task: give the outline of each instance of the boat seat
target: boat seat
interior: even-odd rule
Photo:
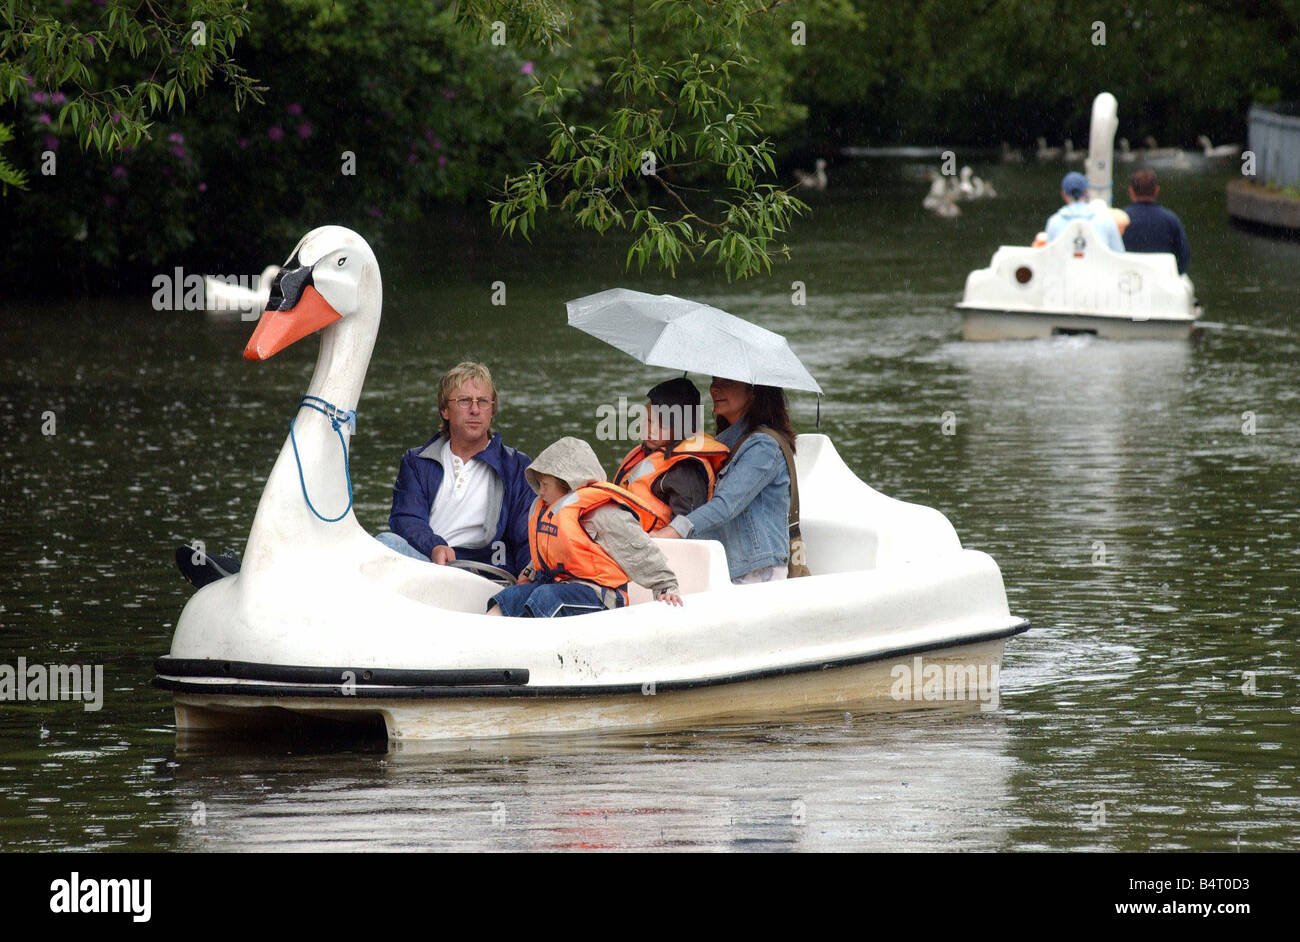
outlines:
[[[669,565],[677,576],[681,595],[687,595],[731,585],[725,552],[720,542],[712,540],[667,540],[655,539],[655,543],[663,552]],[[652,592],[632,582],[629,586],[629,604],[633,605],[653,600]]]

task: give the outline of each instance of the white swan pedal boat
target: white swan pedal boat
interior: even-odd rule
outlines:
[[[1005,642],[1029,625],[1010,614],[1000,571],[988,554],[963,549],[951,524],[935,510],[887,498],[856,478],[823,435],[800,435],[796,446],[809,577],[740,587],[730,583],[722,544],[710,541],[659,541],[682,586],[682,608],[656,603],[634,586],[629,607],[580,616],[550,619],[490,618],[484,605],[499,587],[469,571],[412,560],[385,548],[356,522],[340,449],[351,433],[339,416],[355,409],[378,329],[382,296],[378,265],[366,241],[346,228],[324,227],[307,234],[284,267],[244,356],[259,360],[318,330],[321,350],[307,394],[330,408],[302,408],[265,485],[238,573],[199,589],[182,611],[169,652],[157,661],[155,685],[172,692],[178,732],[286,726],[303,716],[356,723],[382,721],[391,740],[456,740],[614,731],[643,732],[770,721],[821,711],[895,710],[922,707],[986,710],[998,707],[998,678]]]
[[[1195,335],[1200,311],[1191,279],[1179,274],[1174,254],[1113,252],[1085,220],[1074,220],[1051,242],[1043,246],[1000,246],[988,267],[969,273],[962,301],[955,306],[962,311],[963,340],[1017,340],[1047,338],[1055,335],[1085,334],[1110,339],[1184,339]],[[1093,100],[1088,155],[1085,164],[1090,193],[1108,207],[1112,204],[1115,133],[1118,128],[1118,105],[1114,96],[1104,91]]]
[[[1088,334],[1111,339],[1184,339],[1193,335],[1200,313],[1191,279],[1178,273],[1175,257],[1168,253],[1117,253],[1108,248],[1085,220],[1073,220],[1054,241],[1044,246],[1000,246],[988,267],[969,273],[962,301],[955,306],[962,312],[962,337],[966,340],[1038,339],[1064,334]]]

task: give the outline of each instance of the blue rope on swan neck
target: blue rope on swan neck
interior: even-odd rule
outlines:
[[[353,505],[353,490],[350,474],[348,449],[341,430],[341,425],[347,425],[351,434],[355,434],[356,426],[356,410],[341,410],[333,404],[319,397],[307,395],[300,401],[299,409],[306,407],[319,412],[328,418],[339,439],[344,458],[345,477],[348,489],[348,504],[342,513],[332,518],[325,517],[314,507],[308,494],[295,435],[295,424],[296,416],[290,421],[290,436],[303,495],[308,507],[315,516],[324,522],[331,523],[341,520],[349,513]]]

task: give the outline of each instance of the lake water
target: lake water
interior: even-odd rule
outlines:
[[[1107,849],[1278,850],[1300,848],[1297,628],[1300,623],[1299,245],[1232,230],[1223,209],[1226,171],[1165,172],[1164,198],[1186,222],[1207,329],[1200,342],[1114,342],[1075,337],[1046,342],[964,344],[953,307],[969,270],[986,265],[998,243],[1029,241],[1055,207],[1060,168],[977,167],[1002,193],[948,222],[923,213],[921,167],[898,159],[841,163],[770,277],[733,285],[709,270],[642,278],[622,271],[623,249],[547,223],[533,245],[501,238],[469,212],[447,209],[378,251],[385,282],[384,321],[361,402],[352,460],[358,520],[372,531],[384,528],[398,456],[432,434],[437,374],[466,356],[489,362],[503,394],[498,429],[530,454],[564,433],[594,439],[597,406],[640,395],[664,376],[565,326],[563,300],[621,284],[702,299],[783,333],[824,387],[820,424],[858,475],[881,492],[941,509],[969,547],[989,552],[1001,566],[1012,610],[1036,626],[1008,644],[998,712],[834,717],[801,723],[604,741],[539,742],[446,751],[352,741],[196,747],[176,740],[169,696],[149,684],[189,591],[170,561],[175,543],[203,537],[211,548],[242,548],[263,483],[317,356],[313,339],[259,365],[240,358],[252,325],[151,310],[146,286],[136,298],[55,305],[7,304],[1,375],[0,659],[104,665],[107,693],[98,713],[72,703],[0,703],[0,847],[7,849],[478,849],[623,848],[943,850]],[[817,400],[794,394],[795,424],[812,429]],[[494,281],[506,283],[507,305],[489,304]],[[794,280],[806,284],[807,306],[790,303]],[[604,442],[597,451],[609,467],[622,449]],[[955,413],[956,435],[942,434],[942,413]]]

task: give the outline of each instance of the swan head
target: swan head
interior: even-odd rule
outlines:
[[[265,310],[244,351],[247,360],[264,360],[301,339],[347,317],[355,316],[361,308],[365,288],[377,285],[378,265],[372,250],[363,238],[352,230],[337,226],[324,226],[311,231],[299,242],[272,282]]]

